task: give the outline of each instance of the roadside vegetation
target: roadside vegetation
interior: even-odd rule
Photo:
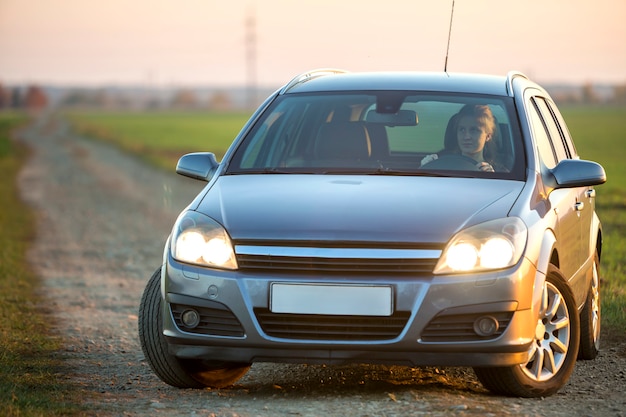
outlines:
[[[623,144],[626,139],[626,106],[572,106],[562,108],[564,117],[573,136],[581,158],[593,160],[602,164],[607,172],[608,183],[597,187],[597,208],[604,227],[604,250],[602,254],[602,292],[603,334],[608,337],[625,338],[623,330],[626,325],[626,166],[623,162],[626,157],[626,151]],[[238,113],[112,113],[92,112],[88,113],[71,113],[70,118],[75,129],[85,135],[111,142],[160,166],[173,171],[178,158],[186,152],[210,151],[215,153],[219,160],[248,118],[250,114]]]
[[[28,151],[9,139],[13,130],[28,120],[21,114],[0,112],[0,172],[2,176],[0,183],[0,199],[2,206],[0,213],[0,323],[0,411],[0,415],[9,417],[77,415],[81,412],[68,396],[72,390],[63,382],[60,372],[62,362],[53,355],[59,348],[58,340],[50,336],[49,317],[41,314],[41,301],[38,291],[39,281],[27,263],[27,251],[35,233],[35,219],[33,213],[21,202],[17,188],[16,178]]]
[[[180,156],[184,153],[206,151],[214,152],[218,160],[222,158],[228,147],[251,115],[243,112],[212,113],[186,112],[121,113],[82,112],[69,114],[74,130],[83,135],[105,140],[158,166],[173,171]]]

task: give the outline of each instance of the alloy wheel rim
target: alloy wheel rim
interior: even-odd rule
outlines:
[[[542,306],[535,333],[535,339],[529,352],[529,359],[526,364],[520,365],[523,372],[530,378],[539,382],[551,379],[562,368],[567,356],[571,331],[569,315],[565,299],[553,283],[546,282],[543,289]]]

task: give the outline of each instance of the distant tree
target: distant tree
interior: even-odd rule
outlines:
[[[10,95],[11,99],[11,103],[10,107],[15,108],[22,108],[24,104],[24,96],[22,90],[18,87],[13,87]]]
[[[560,105],[569,104],[579,104],[581,101],[581,95],[579,91],[571,91],[566,91],[559,92],[551,93],[552,98]]]
[[[66,93],[62,100],[60,104],[67,107],[74,107],[93,106],[94,102],[93,96],[86,91],[80,90],[72,90]]]
[[[7,108],[11,106],[11,91],[3,86],[1,82],[0,84],[0,109],[5,108]]]
[[[162,107],[161,103],[157,97],[153,96],[151,96],[146,100],[145,104],[145,108],[149,110],[154,110],[158,109]]]
[[[118,107],[118,103],[116,102],[115,98],[110,95],[105,89],[96,89],[98,90],[91,91],[89,95],[89,100],[93,105],[95,107],[105,109],[112,109]]]
[[[222,91],[217,91],[219,92],[214,93],[209,100],[208,105],[208,109],[216,111],[224,111],[232,109],[232,102],[230,96],[226,92]]]
[[[626,104],[626,83],[619,85],[615,85],[613,91],[613,96],[612,101],[613,103],[622,105]]]
[[[582,88],[582,102],[586,104],[595,104],[599,102],[600,100],[591,83],[585,83]]]
[[[32,85],[28,87],[24,100],[24,104],[27,109],[32,110],[40,110],[48,106],[48,97],[40,86]]]
[[[185,89],[181,89],[175,93],[171,101],[171,106],[175,108],[182,109],[191,109],[196,108],[198,104],[196,96],[191,90]]]

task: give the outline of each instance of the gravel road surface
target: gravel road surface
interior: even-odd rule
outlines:
[[[578,363],[570,383],[554,396],[543,399],[504,398],[491,395],[477,381],[470,368],[415,368],[362,365],[324,366],[255,364],[247,375],[230,388],[217,390],[181,390],[167,386],[153,375],[142,354],[137,335],[137,313],[142,291],[149,277],[161,262],[163,244],[177,215],[204,184],[152,168],[137,159],[104,144],[76,136],[60,116],[45,114],[20,133],[19,139],[32,147],[33,155],[22,171],[19,182],[23,198],[38,212],[38,232],[29,258],[42,280],[46,303],[42,308],[49,315],[56,336],[61,339],[63,348],[57,354],[64,359],[63,378],[78,388],[89,415],[106,416],[364,416],[626,416],[626,337],[606,342],[596,361]]]

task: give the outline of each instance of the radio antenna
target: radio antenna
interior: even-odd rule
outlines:
[[[447,45],[445,60],[444,65],[444,72],[448,73],[447,72],[448,59],[450,43],[452,26],[455,0],[452,0],[451,16],[450,17],[449,31]]]

